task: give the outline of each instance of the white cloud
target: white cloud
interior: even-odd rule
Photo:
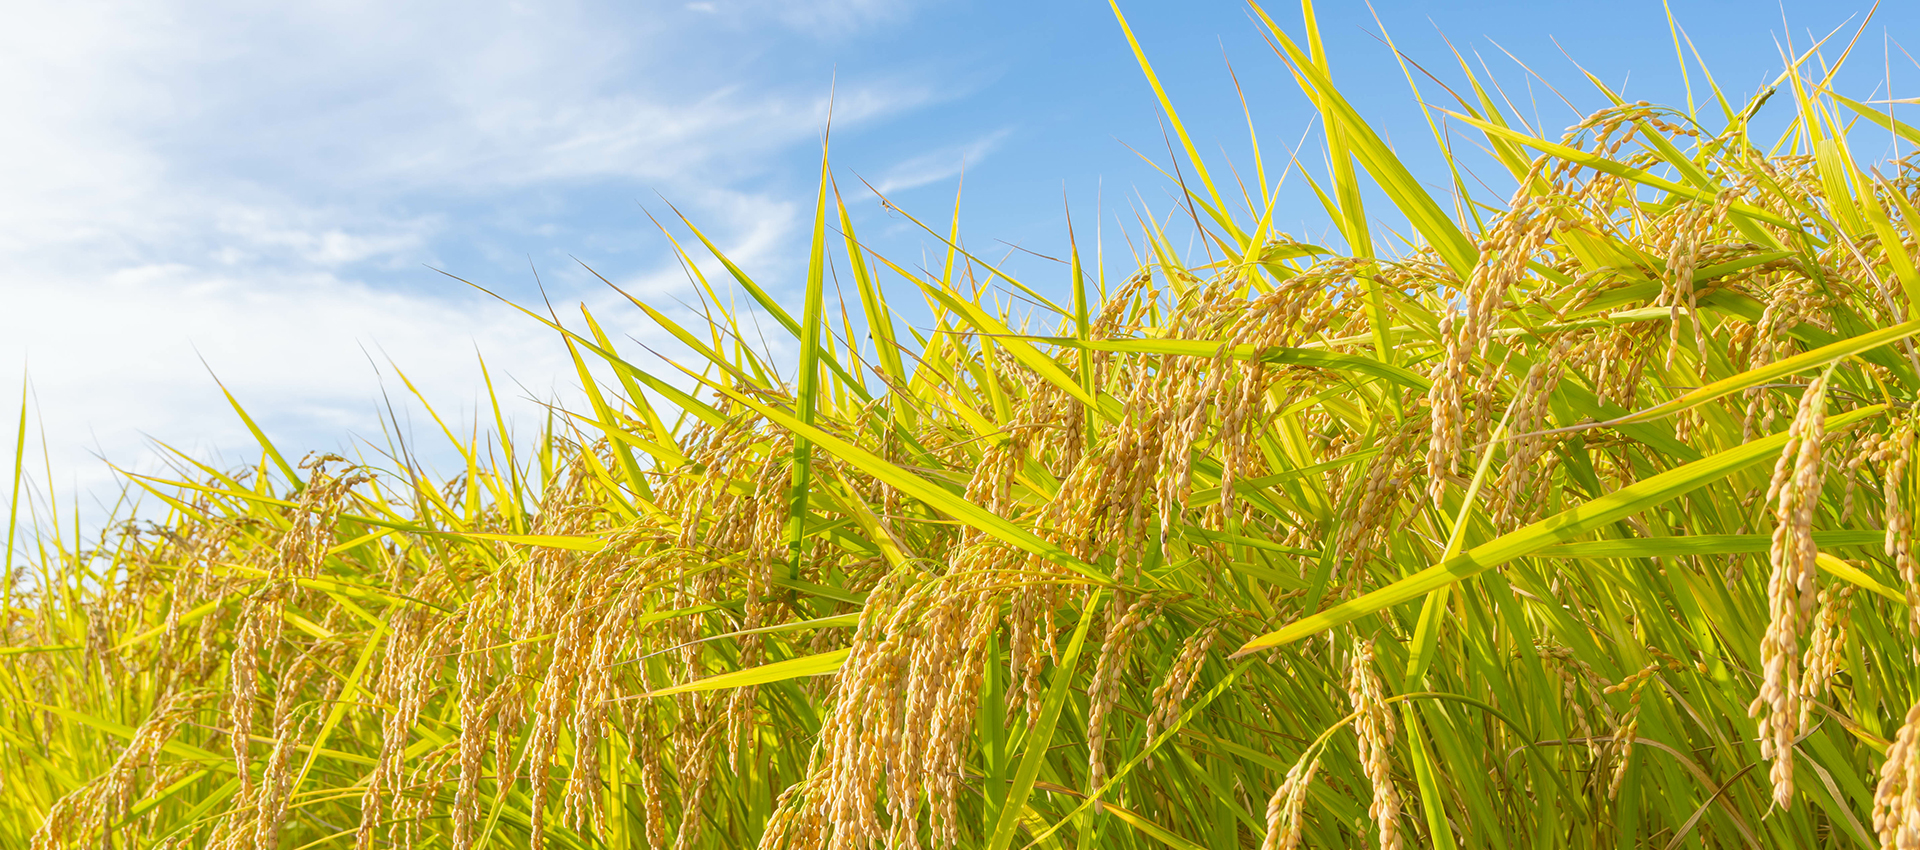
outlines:
[[[685,8],[692,11],[723,16],[734,21],[776,21],[799,32],[819,38],[841,38],[878,25],[905,18],[911,4],[905,0],[704,0],[686,4]]]
[[[811,32],[827,34],[843,34],[878,23],[896,19],[905,13],[905,4],[896,0],[819,0],[815,2],[777,3],[781,19],[793,26]]]
[[[585,3],[469,2],[278,4],[77,1],[30,3],[0,29],[0,109],[10,123],[0,145],[0,362],[29,366],[58,489],[98,489],[110,476],[88,453],[139,469],[155,465],[147,439],[245,462],[250,441],[205,370],[214,371],[289,450],[338,448],[351,432],[373,437],[381,428],[375,367],[390,358],[431,398],[460,408],[482,398],[475,350],[540,396],[575,381],[551,334],[512,309],[433,274],[452,251],[484,266],[448,268],[486,283],[525,272],[520,250],[489,243],[487,233],[508,233],[565,251],[648,237],[643,217],[597,222],[569,208],[568,193],[613,186],[649,202],[657,189],[690,213],[743,264],[769,259],[795,231],[792,203],[747,188],[777,170],[779,156],[811,147],[826,119],[828,80],[749,80],[665,16]],[[779,6],[779,25],[833,37],[902,15],[899,2],[832,1]],[[927,88],[841,79],[833,108],[836,126],[856,126],[930,101]],[[687,294],[677,264],[628,255],[628,268],[612,273],[633,293],[667,302]],[[615,302],[578,270],[545,268],[558,301]],[[692,11],[738,11],[725,2],[688,4]]]
[[[991,154],[1011,132],[1011,128],[999,130],[963,144],[946,146],[918,155],[895,164],[885,172],[875,186],[878,192],[885,195],[922,186],[959,175],[967,167],[977,164]]]

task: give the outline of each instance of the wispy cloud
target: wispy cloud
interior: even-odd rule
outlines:
[[[1003,128],[966,143],[942,147],[899,162],[886,170],[875,187],[883,195],[915,188],[950,178],[960,174],[964,168],[978,164],[993,152],[1012,132],[1012,128]]]
[[[909,4],[900,0],[815,0],[815,2],[777,2],[769,4],[779,9],[780,18],[790,25],[806,31],[820,34],[843,35],[879,23],[896,20],[905,14]]]
[[[137,468],[153,464],[146,439],[238,457],[249,441],[206,372],[209,367],[292,449],[337,447],[346,433],[376,434],[381,426],[376,366],[391,358],[429,397],[470,406],[479,386],[476,353],[541,397],[576,380],[547,332],[512,309],[430,271],[459,260],[484,266],[449,269],[493,281],[537,253],[548,288],[566,299],[606,300],[565,257],[595,245],[618,247],[623,268],[606,270],[641,292],[671,300],[682,277],[663,252],[633,253],[645,224],[637,208],[612,221],[594,215],[609,188],[628,200],[662,192],[691,212],[744,263],[775,252],[794,231],[791,205],[755,187],[787,152],[809,148],[827,119],[829,80],[748,79],[694,30],[711,15],[637,14],[615,4],[476,2],[294,4],[237,14],[223,2],[79,2],[30,4],[0,34],[0,107],[10,118],[0,148],[0,362],[28,366],[60,486],[97,487],[108,475],[89,453]],[[781,6],[768,25],[824,38],[904,14],[901,3],[838,1]],[[886,80],[842,79],[833,109],[836,126],[859,126],[929,102],[929,90]]]
[[[796,31],[819,38],[842,38],[875,26],[899,20],[907,15],[913,4],[907,0],[703,0],[685,4],[687,10],[724,17],[737,22],[756,21],[776,21]]]

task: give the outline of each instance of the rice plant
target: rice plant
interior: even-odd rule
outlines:
[[[1920,184],[1910,160],[1864,165],[1849,152],[1850,130],[1871,125],[1920,146],[1920,131],[1830,87],[1844,61],[1806,50],[1760,95],[1693,113],[1618,98],[1556,137],[1523,123],[1467,64],[1447,119],[1486,148],[1518,188],[1504,204],[1433,196],[1333,83],[1307,3],[1296,25],[1254,11],[1277,56],[1319,112],[1329,169],[1309,179],[1344,245],[1310,245],[1276,229],[1278,187],[1264,167],[1229,183],[1198,154],[1137,40],[1132,46],[1175,134],[1177,210],[1141,222],[1130,274],[1068,239],[1059,279],[1022,281],[964,248],[957,226],[926,225],[947,251],[931,270],[906,267],[865,247],[823,159],[802,303],[783,306],[688,220],[667,228],[707,307],[692,327],[635,298],[632,304],[694,355],[665,366],[614,340],[595,317],[528,313],[573,354],[587,402],[532,439],[445,433],[465,468],[440,481],[401,457],[284,454],[260,433],[260,462],[238,472],[179,456],[180,476],[129,478],[159,510],[83,541],[70,528],[26,527],[7,566],[0,729],[0,844],[8,847],[1043,848],[1920,847],[1920,563],[1915,550]],[[726,296],[736,288],[799,355],[775,363]],[[925,328],[898,324],[887,306],[920,296],[932,314]],[[1176,216],[1206,242],[1205,263],[1175,246]],[[1751,130],[1762,109],[1791,117],[1778,139]],[[1016,316],[988,296],[1015,289],[1038,307]],[[1405,222],[1395,245],[1374,230],[1377,220]]]

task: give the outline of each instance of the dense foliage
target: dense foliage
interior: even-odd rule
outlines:
[[[1309,8],[1298,37],[1261,15],[1277,54],[1318,109],[1331,166],[1314,187],[1347,247],[1306,245],[1274,229],[1276,187],[1259,168],[1228,184],[1196,154],[1164,94],[1195,251],[1175,250],[1166,222],[1144,221],[1131,274],[1110,276],[1070,246],[1057,281],[1014,281],[936,228],[950,249],[939,269],[913,271],[863,248],[824,164],[804,304],[791,314],[685,221],[706,318],[690,328],[637,299],[633,305],[695,354],[681,371],[641,366],[589,315],[548,322],[577,361],[588,401],[535,440],[445,434],[467,460],[461,475],[431,481],[408,463],[283,455],[264,439],[258,468],[134,481],[167,509],[86,545],[48,527],[10,568],[0,632],[0,846],[201,847],[1354,847],[1920,846],[1920,614],[1914,457],[1920,186],[1906,160],[1868,169],[1847,150],[1856,121],[1920,145],[1920,132],[1837,92],[1803,55],[1761,96],[1692,113],[1616,99],[1553,141],[1518,122],[1465,63],[1450,133],[1474,133],[1518,188],[1504,206],[1437,202],[1331,84]],[[799,362],[774,364],[725,292],[740,289]],[[918,290],[934,315],[924,332],[897,325],[886,304]],[[1748,131],[1761,107],[1794,116],[1778,141]],[[1036,313],[1017,320],[984,293],[1017,291]],[[1407,229],[1401,251],[1375,246],[1381,217]]]

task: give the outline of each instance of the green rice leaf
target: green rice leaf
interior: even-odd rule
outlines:
[[[1089,595],[1077,625],[1053,672],[1039,717],[1026,736],[1026,746],[1022,754],[1004,805],[995,820],[992,831],[985,846],[990,850],[1007,850],[1032,791],[1047,753],[1052,746],[1056,728],[1063,710],[1071,695],[1078,661],[1090,626],[1104,596],[1102,591],[1097,590]]]
[[[1654,476],[1490,541],[1392,584],[1326,610],[1307,616],[1281,629],[1250,640],[1235,653],[1236,657],[1260,650],[1285,645],[1385,609],[1497,567],[1673,499],[1777,454],[1788,440],[1784,432],[1733,448]],[[1886,405],[1875,405],[1828,418],[1829,430],[1886,412]]]
[[[833,674],[838,671],[849,655],[850,650],[843,649],[768,664],[748,669],[721,674],[670,687],[647,692],[646,696],[656,698],[677,694],[744,687],[786,681],[790,679]]]
[[[1589,152],[1540,139],[1469,116],[1448,111],[1449,115],[1489,134],[1536,149],[1548,155],[1626,179],[1653,188],[1689,199],[1711,203],[1717,200],[1714,193],[1666,180],[1650,173]],[[1774,214],[1742,202],[1733,202],[1729,209],[1751,219],[1790,228],[1792,223]]]

